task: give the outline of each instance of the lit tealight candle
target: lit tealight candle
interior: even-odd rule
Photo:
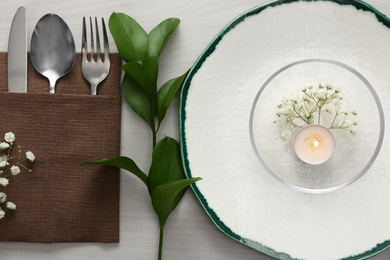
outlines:
[[[317,124],[313,124],[305,127],[300,130],[295,137],[294,146],[295,151],[298,157],[303,161],[310,164],[319,164],[323,163],[329,159],[332,155],[334,151],[335,147],[335,142],[333,134],[325,127]]]

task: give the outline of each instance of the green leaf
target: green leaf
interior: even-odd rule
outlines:
[[[186,77],[188,72],[186,72],[186,73],[179,77],[173,79],[169,81],[162,86],[158,92],[157,97],[157,110],[158,124],[160,127],[160,125],[166,114],[166,112],[173,98],[178,91],[181,87],[183,82]]]
[[[202,179],[200,178],[193,178],[189,179],[184,179],[173,181],[157,186],[153,191],[151,195],[152,204],[155,211],[159,218],[160,227],[164,226],[169,215],[175,208],[178,204],[187,187],[193,183]]]
[[[157,88],[158,66],[158,56],[151,56],[141,61],[129,62],[123,65],[122,68],[135,82],[142,87],[148,96],[152,99],[156,97],[157,93]]]
[[[114,166],[118,168],[124,169],[132,173],[138,177],[147,185],[147,175],[141,170],[139,168],[133,160],[127,157],[121,156],[118,157],[102,159],[97,161],[83,162],[80,166],[87,164],[95,164],[109,166]]]
[[[137,84],[129,75],[125,74],[122,83],[121,92],[123,97],[133,110],[137,114],[143,119],[144,119],[151,129],[154,131],[155,125],[154,121],[155,115],[152,103],[154,103],[142,87]]]
[[[147,33],[145,31],[134,19],[127,15],[122,13],[114,13],[110,16],[109,23],[109,28],[111,33],[113,37],[119,52],[122,59],[127,62],[140,60],[145,59],[148,55],[148,51],[149,41]]]
[[[149,194],[152,194],[154,188],[160,185],[173,181],[184,179],[185,177],[181,161],[180,148],[179,143],[175,139],[168,137],[164,137],[155,147],[153,151],[152,158],[152,162],[148,177],[148,185]]]
[[[168,18],[155,27],[149,34],[149,56],[160,56],[161,53],[165,47],[167,42],[169,39],[174,30],[176,29],[180,22],[180,20],[176,18]]]

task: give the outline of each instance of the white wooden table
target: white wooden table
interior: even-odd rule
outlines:
[[[163,1],[153,0],[70,0],[64,1],[42,0],[19,0],[7,1],[3,0],[0,9],[0,51],[7,51],[8,37],[11,22],[16,9],[21,6],[27,7],[28,17],[28,37],[30,38],[35,25],[40,18],[47,13],[55,13],[61,16],[68,24],[74,35],[78,52],[81,48],[81,24],[83,16],[93,16],[104,17],[107,21],[112,12],[123,12],[133,17],[148,31],[164,19],[171,17],[181,18],[181,24],[172,37],[160,59],[159,85],[172,78],[180,75],[190,68],[215,35],[230,21],[243,12],[255,6],[267,2],[263,0],[202,0],[190,1],[168,0]],[[123,173],[121,177],[120,244],[79,243],[38,244],[34,243],[0,243],[0,258],[5,260],[18,259],[60,260],[91,259],[157,259],[159,229],[158,222],[150,203],[146,188],[137,178],[128,173]],[[193,259],[212,259],[216,260],[243,259],[272,259],[267,256],[246,247],[232,240],[220,232],[214,225],[190,190],[189,190],[178,207],[171,215],[166,226],[163,258],[172,260]],[[142,169],[147,172],[150,164],[152,141],[148,126],[130,110],[124,101],[122,112],[122,135],[121,154],[133,158]],[[178,97],[172,104],[160,132],[161,137],[167,135],[178,139]],[[367,0],[365,1],[390,17],[390,2],[385,0]],[[390,251],[388,250],[372,258],[378,260],[390,260]],[[110,44],[112,52],[117,52],[114,42],[110,35]]]

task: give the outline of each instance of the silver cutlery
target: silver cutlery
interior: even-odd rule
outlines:
[[[27,16],[25,7],[20,7],[17,11],[13,19],[10,32],[8,46],[8,59],[7,64],[8,86],[8,92],[27,92],[27,27],[26,16]]]
[[[105,25],[103,17],[102,20],[102,25],[104,45],[104,56],[102,60],[102,55],[100,43],[100,39],[97,19],[95,16],[96,42],[96,54],[95,52],[95,48],[93,30],[92,19],[90,16],[90,33],[91,37],[90,41],[91,53],[88,61],[87,33],[85,16],[83,19],[82,38],[82,47],[81,68],[83,77],[90,83],[91,87],[91,95],[97,95],[97,88],[98,84],[104,80],[107,76],[110,70],[109,44]]]
[[[56,14],[47,14],[40,19],[37,24],[32,35],[30,47],[30,53],[31,61],[34,67],[39,73],[47,78],[50,82],[49,93],[55,93],[55,87],[57,80],[68,73],[73,68],[76,58],[76,50],[74,40],[71,31],[65,22]]]

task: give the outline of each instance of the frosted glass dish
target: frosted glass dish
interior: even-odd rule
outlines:
[[[331,60],[309,59],[289,64],[276,71],[261,87],[255,97],[250,115],[249,130],[252,145],[261,166],[279,181],[291,187],[301,191],[317,193],[332,191],[352,183],[362,176],[371,167],[379,153],[383,141],[384,131],[384,116],[381,103],[374,89],[364,76],[354,69],[343,63]],[[353,135],[348,131],[340,129],[330,129],[336,141],[335,149],[330,159],[323,163],[316,165],[306,163],[299,159],[294,150],[294,137],[299,129],[294,129],[292,138],[285,140],[281,139],[282,126],[274,121],[280,119],[275,115],[278,111],[277,106],[282,100],[291,96],[297,96],[301,99],[304,94],[301,88],[311,86],[317,88],[320,84],[338,89],[343,99],[340,108],[344,111],[355,111],[358,116],[349,115],[357,124],[357,134]],[[321,123],[326,127],[330,127],[334,118],[336,107],[331,103],[323,107],[330,109],[329,113],[323,112]],[[342,122],[345,116],[341,115],[337,119]]]

